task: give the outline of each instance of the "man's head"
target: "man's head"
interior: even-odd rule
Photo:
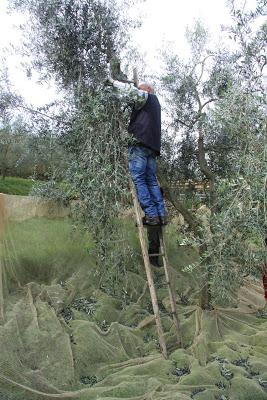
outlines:
[[[153,94],[154,93],[154,89],[152,85],[151,84],[146,82],[142,82],[142,83],[138,85],[138,89],[139,89],[146,92]]]

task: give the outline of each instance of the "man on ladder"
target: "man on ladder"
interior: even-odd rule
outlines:
[[[155,260],[158,264],[158,256],[162,257],[163,264],[169,295],[171,311],[176,332],[177,346],[181,345],[180,329],[175,297],[175,292],[172,287],[162,227],[167,224],[167,216],[162,194],[156,178],[156,156],[160,154],[161,144],[161,108],[158,100],[151,85],[147,83],[142,83],[137,88],[126,83],[119,82],[109,78],[108,83],[125,92],[126,96],[129,97],[134,105],[129,123],[128,130],[132,137],[132,141],[128,150],[128,160],[129,168],[136,191],[132,187],[132,192],[142,252],[147,278],[158,334],[160,348],[163,356],[167,359],[167,348],[163,329],[160,314],[155,286],[151,269],[151,264]],[[147,248],[144,232],[144,224],[150,229],[156,230],[148,232],[149,250]],[[141,218],[139,203],[146,216]],[[156,253],[150,254],[151,248],[156,248]]]
[[[140,84],[137,88],[126,83],[119,82],[109,78],[109,83],[125,92],[133,102],[134,105],[130,119],[128,131],[132,137],[132,140],[128,150],[128,161],[129,169],[136,191],[139,202],[144,213],[143,224],[151,226],[159,226],[167,224],[167,216],[162,194],[157,181],[156,172],[156,157],[160,154],[161,146],[161,107],[152,85],[145,83]]]

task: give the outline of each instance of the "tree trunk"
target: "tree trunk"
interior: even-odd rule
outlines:
[[[160,184],[163,189],[165,198],[169,201],[178,212],[181,213],[189,227],[189,229],[193,232],[195,236],[203,240],[206,237],[203,237],[203,231],[200,229],[201,227],[199,222],[193,213],[188,210],[177,197],[176,191],[170,188],[167,183],[162,176],[159,176]],[[212,308],[211,303],[211,292],[209,282],[209,273],[207,270],[207,276],[206,273],[202,282],[202,286],[199,303],[201,308],[208,310]],[[204,169],[208,174],[209,172],[208,166],[206,164],[203,142],[200,145],[200,153],[199,162],[201,162],[201,169],[204,174]],[[205,243],[200,247],[199,251],[200,257],[207,249]],[[214,180],[213,174],[210,171],[210,178],[213,178],[212,183]],[[214,186],[213,184],[212,189],[213,191]]]
[[[209,283],[210,277],[210,273],[207,269],[207,274],[204,274],[204,279],[202,279],[202,286],[200,294],[200,307],[205,310],[210,310],[213,308],[211,304],[211,288]],[[206,245],[202,245],[199,251],[200,256],[200,258],[205,251],[206,253],[207,248]]]
[[[201,171],[205,176],[209,182],[210,204],[211,215],[214,213],[215,201],[215,194],[214,187],[215,177],[213,173],[210,169],[206,160],[205,155],[204,138],[203,129],[200,122],[198,131],[199,135],[198,140],[198,158],[199,166]],[[210,273],[208,270],[206,275],[203,280],[203,286],[201,292],[200,303],[202,309],[211,309],[211,290],[209,282],[210,282]],[[202,246],[204,247],[199,251],[203,253],[206,251],[206,246]]]
[[[205,176],[209,182],[210,202],[210,208],[212,213],[214,212],[214,208],[215,200],[214,185],[215,177],[213,173],[210,169],[207,163],[205,156],[204,139],[204,137],[201,126],[199,129],[198,148],[198,158],[199,166],[201,171]]]
[[[199,230],[198,232],[199,224],[199,223],[192,213],[177,199],[177,194],[174,190],[169,187],[167,182],[164,180],[162,176],[159,176],[160,185],[163,190],[164,194],[164,196],[173,206],[184,218],[190,229],[198,236],[199,236]]]

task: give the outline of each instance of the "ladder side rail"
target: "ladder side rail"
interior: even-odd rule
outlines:
[[[163,228],[162,228],[159,233],[160,245],[161,252],[163,255],[162,257],[165,274],[169,295],[172,314],[173,322],[174,322],[177,341],[178,346],[180,347],[181,345],[181,334],[180,325],[177,308],[176,302],[176,298],[174,290],[172,286],[170,273],[168,265],[168,262],[166,250],[166,246],[165,244]]]

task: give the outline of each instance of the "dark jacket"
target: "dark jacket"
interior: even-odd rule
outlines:
[[[149,93],[147,100],[144,106],[139,110],[133,110],[131,115],[130,122],[128,128],[128,132],[132,134],[137,140],[141,144],[153,150],[158,154],[160,154],[161,144],[161,109],[160,104],[156,95]]]

